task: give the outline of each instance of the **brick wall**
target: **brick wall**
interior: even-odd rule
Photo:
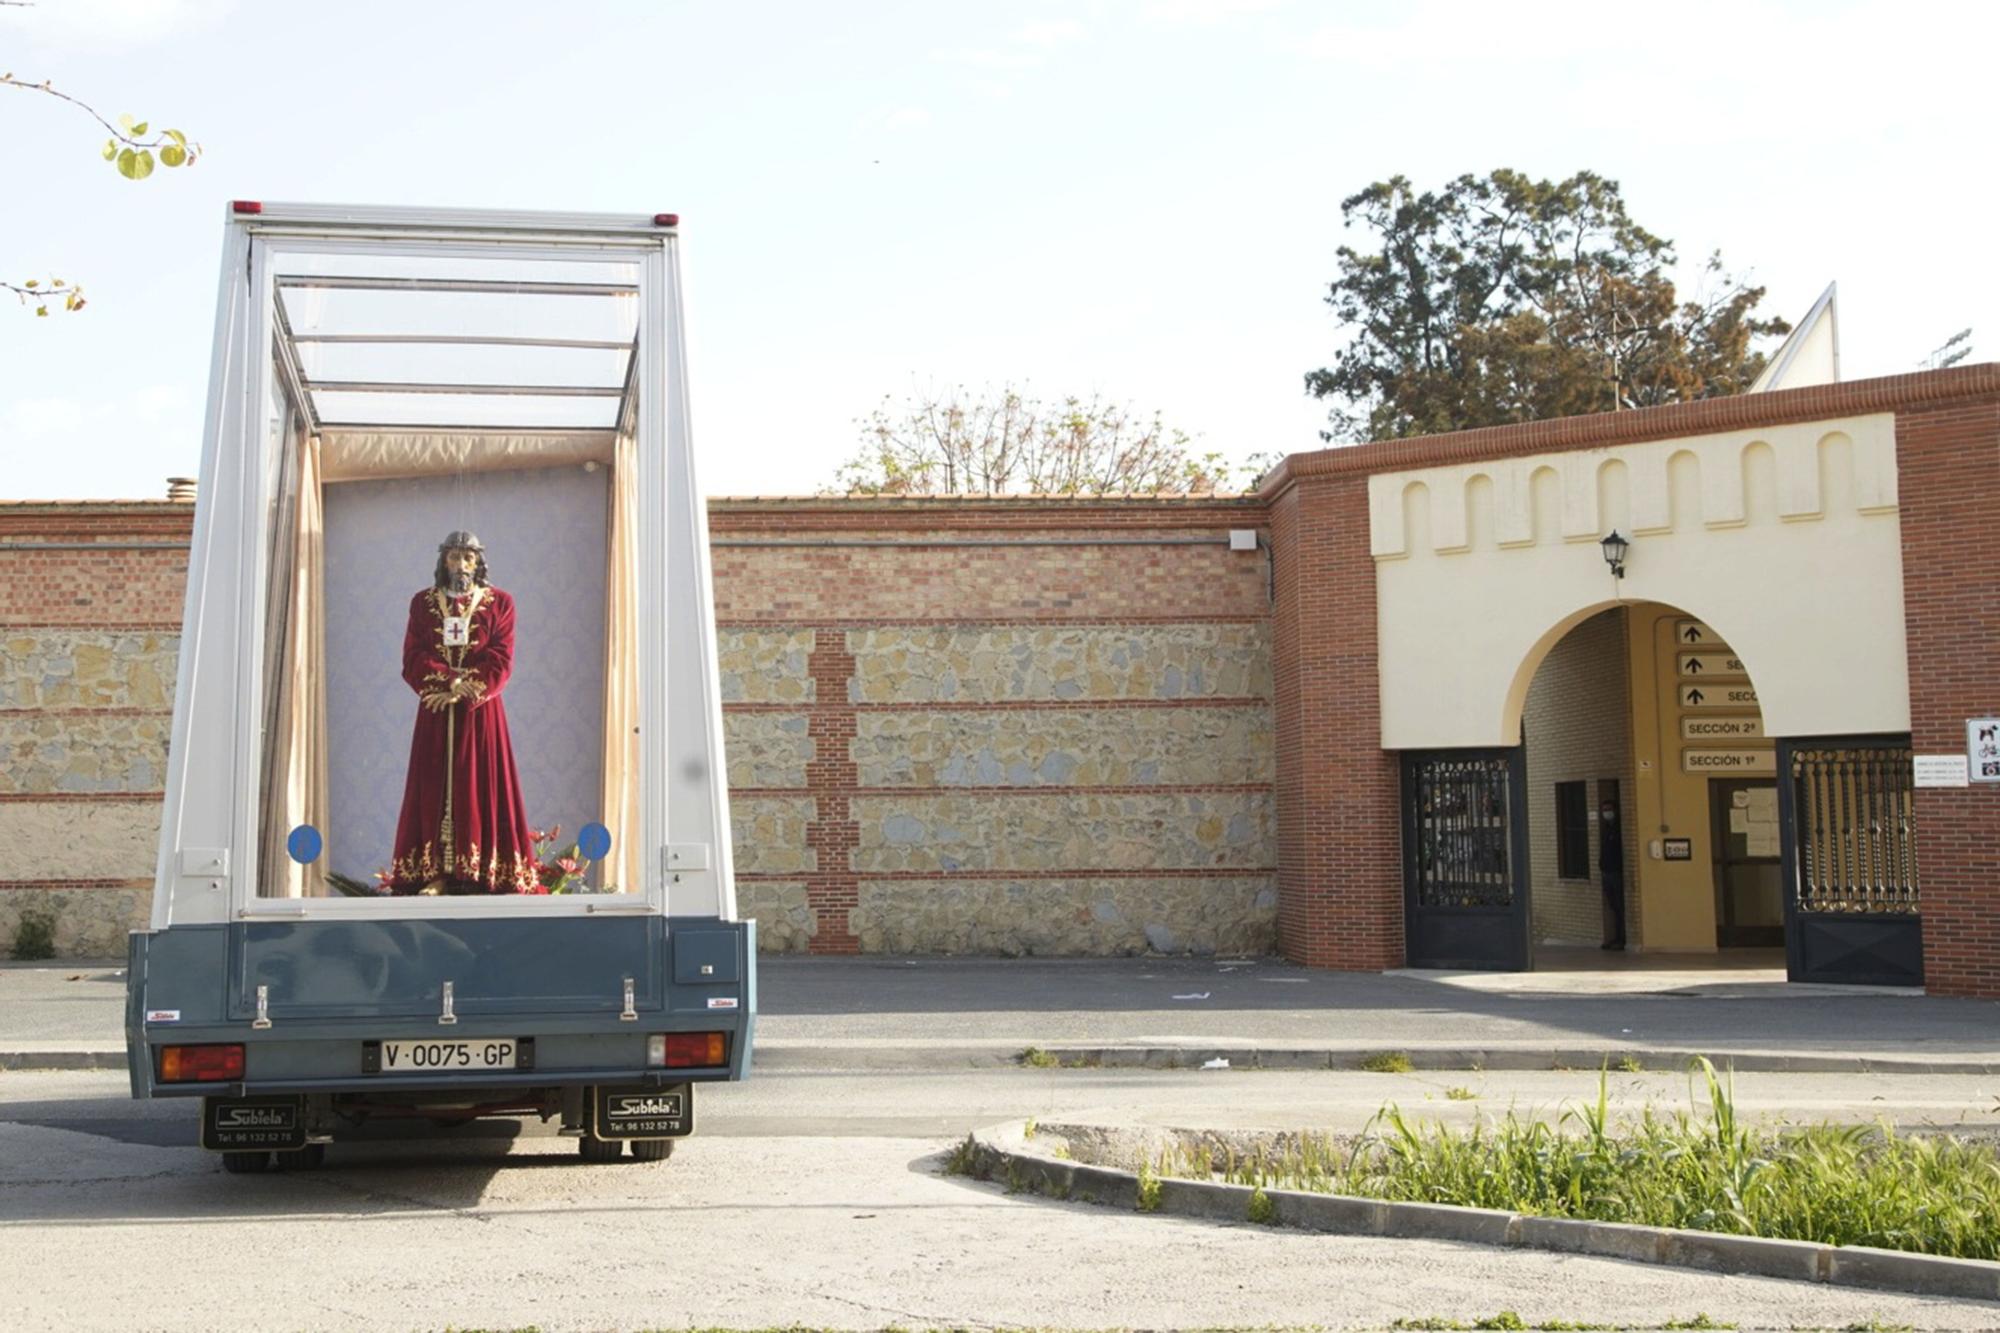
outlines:
[[[1276,497],[1270,520],[1277,574],[1272,633],[1277,752],[1279,947],[1286,957],[1309,965],[1365,970],[1399,966],[1404,959],[1397,759],[1380,748],[1374,564],[1369,553],[1365,474],[1303,479]]]
[[[123,955],[125,933],[149,914],[192,506],[175,502],[0,503],[0,954],[11,954],[25,915],[48,924],[60,955]]]
[[[1904,591],[1910,678],[1913,747],[1917,754],[1963,753],[1968,718],[2000,715],[2000,494],[2000,394],[1932,410],[1898,413],[1896,428],[1902,526]],[[1973,786],[1967,789],[1920,789],[1914,794],[1926,988],[1945,994],[2000,996],[2000,785]]]
[[[1529,819],[1532,929],[1536,941],[1596,945],[1606,938],[1606,922],[1598,871],[1599,823],[1588,820],[1588,875],[1578,879],[1558,876],[1555,783],[1585,781],[1588,811],[1595,816],[1607,777],[1619,783],[1623,818],[1631,824],[1634,793],[1631,752],[1631,715],[1625,611],[1615,608],[1578,624],[1551,649],[1534,676],[1524,708],[1523,735],[1526,746],[1526,799]],[[1638,945],[1637,854],[1640,841],[1628,827],[1625,840],[1628,942]]]

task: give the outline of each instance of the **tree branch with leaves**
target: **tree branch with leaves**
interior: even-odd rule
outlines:
[[[1342,202],[1343,221],[1375,233],[1379,249],[1339,248],[1339,272],[1325,299],[1350,335],[1329,366],[1305,375],[1307,393],[1335,400],[1324,439],[1384,439],[1643,406],[1741,392],[1764,364],[1752,340],[1789,331],[1786,322],[1754,313],[1765,292],[1726,273],[1719,255],[1709,257],[1694,296],[1683,299],[1669,275],[1675,264],[1673,245],[1630,218],[1616,182],[1586,171],[1561,181],[1539,181],[1503,168],[1483,177],[1465,174],[1436,191],[1418,191],[1401,175],[1372,185]]]
[[[1131,408],[1092,397],[1045,402],[1005,385],[974,394],[961,387],[941,396],[885,397],[873,413],[857,422],[863,447],[839,469],[830,491],[849,494],[1032,495],[1102,495],[1118,493],[1205,493],[1229,486],[1233,471],[1218,454],[1193,455],[1191,437]]]
[[[200,157],[201,147],[178,129],[153,130],[150,123],[122,114],[114,124],[87,102],[55,88],[50,80],[30,81],[9,72],[0,75],[0,86],[50,97],[85,113],[109,133],[101,154],[126,180],[141,181],[152,175],[157,164],[171,169],[191,165]],[[52,276],[13,282],[0,279],[0,288],[15,294],[20,303],[33,306],[36,316],[47,317],[52,302],[60,298],[63,309],[73,312],[83,309],[85,302],[81,286]]]

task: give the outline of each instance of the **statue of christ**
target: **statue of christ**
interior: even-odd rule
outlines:
[[[403,649],[402,675],[419,702],[389,881],[390,892],[401,894],[533,892],[537,879],[533,845],[514,760],[502,695],[512,668],[516,611],[510,594],[490,585],[483,546],[473,533],[455,530],[440,544],[433,585],[412,597]]]

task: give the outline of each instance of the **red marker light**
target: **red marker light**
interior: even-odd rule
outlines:
[[[648,1040],[648,1064],[670,1068],[721,1067],[727,1063],[725,1034],[720,1032],[692,1033],[653,1034]]]
[[[161,1082],[229,1081],[243,1078],[245,1046],[239,1044],[168,1046],[160,1048],[159,1066]]]
[[[232,204],[232,211],[239,215],[257,215],[261,214],[263,206],[260,201],[248,200],[234,200]]]
[[[679,215],[675,213],[660,213],[653,216],[655,226],[670,227],[676,227],[680,220]]]

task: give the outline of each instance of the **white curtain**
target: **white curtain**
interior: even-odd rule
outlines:
[[[286,853],[285,840],[294,825],[309,824],[325,835],[329,826],[327,762],[327,708],[324,670],[324,538],[320,439],[309,436],[302,440],[293,562],[293,585],[286,615],[286,640],[277,687],[279,692],[271,800],[283,817],[266,821],[272,833],[264,864],[284,871],[267,873],[265,896],[326,896],[327,850],[310,864],[299,864]]]
[[[613,837],[613,850],[600,872],[600,886],[634,893],[642,887],[642,862],[638,845],[639,815],[638,658],[636,632],[636,554],[638,511],[637,449],[634,438],[621,434],[616,442],[610,481],[607,545],[604,707],[605,727],[602,816]]]

